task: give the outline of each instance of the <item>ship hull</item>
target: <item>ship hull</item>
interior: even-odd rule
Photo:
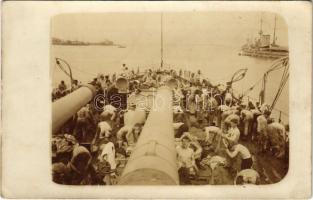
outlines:
[[[254,50],[247,50],[243,49],[239,54],[239,55],[244,56],[248,56],[257,57],[266,58],[275,59],[287,56],[290,54],[288,52],[284,52],[270,51]]]

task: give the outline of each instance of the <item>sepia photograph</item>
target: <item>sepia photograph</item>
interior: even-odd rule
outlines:
[[[64,13],[52,17],[50,23],[50,67],[52,118],[51,125],[51,167],[52,181],[57,184],[68,185],[266,185],[278,183],[283,180],[289,170],[289,53],[288,26],[283,17],[274,12],[204,11],[192,12],[142,12]]]
[[[0,161],[1,197],[9,199],[270,199],[308,199],[312,194],[312,28],[312,3],[305,1],[100,1],[6,1],[2,3],[1,30],[1,105]]]

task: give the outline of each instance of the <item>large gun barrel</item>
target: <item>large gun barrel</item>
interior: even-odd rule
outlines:
[[[77,112],[93,98],[95,94],[95,90],[94,86],[88,84],[88,85],[83,86],[71,93],[53,102],[52,107],[52,133],[55,134],[65,122]]]
[[[128,162],[118,183],[121,185],[178,185],[179,183],[178,173],[176,160],[176,153],[174,141],[173,119],[172,102],[172,92],[170,88],[164,86],[159,89],[154,99],[152,108],[140,136]]]

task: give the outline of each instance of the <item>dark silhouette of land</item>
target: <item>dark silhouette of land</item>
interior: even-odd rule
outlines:
[[[89,42],[74,40],[65,40],[57,38],[52,38],[52,41],[51,41],[53,45],[63,45],[80,46],[98,45],[105,46],[118,46],[120,48],[125,48],[125,47],[119,44],[115,44],[113,41],[107,40],[108,39],[98,42]]]

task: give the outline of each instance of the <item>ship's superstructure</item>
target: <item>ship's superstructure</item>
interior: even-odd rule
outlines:
[[[238,55],[266,58],[275,59],[283,57],[290,55],[289,54],[288,48],[284,47],[282,47],[276,44],[277,37],[276,34],[276,17],[275,15],[275,20],[274,27],[272,43],[271,42],[271,35],[269,34],[264,34],[262,28],[263,21],[261,18],[260,25],[259,36],[258,38],[254,38],[254,41],[250,40],[252,39],[247,39],[247,43],[246,44],[242,46],[241,51]]]

